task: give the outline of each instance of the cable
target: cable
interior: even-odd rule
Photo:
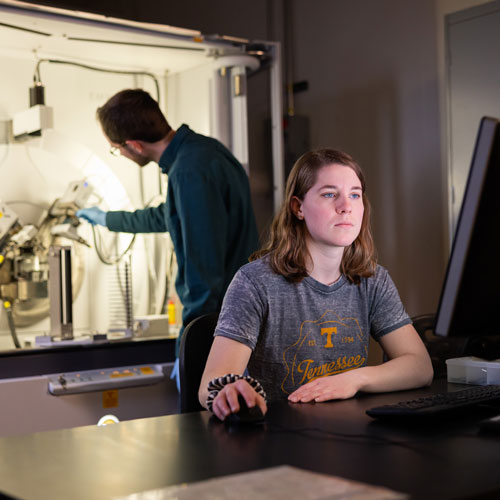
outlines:
[[[0,160],[0,167],[4,164],[8,156],[9,150],[9,143],[5,143],[7,144],[2,144],[5,146],[5,150],[4,154]]]
[[[8,322],[9,327],[14,344],[17,349],[21,349],[21,345],[17,336],[16,329],[12,312],[12,306],[10,302],[8,301],[4,301],[3,304],[5,310],[6,310]]]
[[[97,67],[77,62],[53,59],[39,59],[35,68],[34,79],[35,82],[41,82],[40,65],[42,62],[46,62],[58,64],[64,64],[71,65],[90,70],[117,74],[134,75],[140,75],[147,76],[153,79],[155,86],[157,97],[157,101],[159,105],[160,101],[160,95],[159,84],[156,76],[152,73],[141,71],[137,71],[117,70]]]
[[[4,202],[8,205],[23,204],[35,207],[43,211],[47,210],[47,208],[40,204],[34,203],[36,202],[21,200],[13,200]]]
[[[124,252],[118,257],[113,260],[109,260],[106,256],[103,255],[103,251],[100,247],[100,240],[98,243],[96,234],[100,236],[94,225],[92,225],[93,239],[96,252],[101,262],[107,265],[114,265],[118,263],[129,251],[132,247],[135,241],[136,234],[134,234],[128,246]],[[158,196],[154,196],[145,204],[144,208],[148,208],[155,200]]]
[[[430,455],[435,455],[428,450],[419,449],[411,445],[406,442],[394,440],[386,437],[368,434],[357,434],[343,433],[331,431],[327,431],[319,428],[307,428],[309,427],[299,428],[289,427],[273,422],[270,427],[275,427],[277,431],[289,433],[300,434],[310,438],[315,438],[315,436],[310,434],[317,434],[316,439],[326,439],[340,440],[348,442],[352,442],[356,440],[370,441],[371,444],[380,445],[388,445],[397,446],[408,449],[416,453]]]
[[[26,156],[27,156],[36,173],[37,173],[41,180],[47,187],[51,187],[50,186],[45,177],[42,173],[42,170],[36,163],[33,159],[30,153],[30,148],[29,144],[26,144],[25,147]]]
[[[97,235],[101,236],[96,229],[92,224],[93,240],[95,249],[99,259],[103,264],[108,265],[114,265],[121,261],[129,251],[132,247],[134,243],[136,238],[136,234],[134,234],[129,244],[123,253],[112,260],[109,258],[103,255],[103,251],[100,247],[100,242],[97,241]]]

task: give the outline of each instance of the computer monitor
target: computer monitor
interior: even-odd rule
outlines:
[[[435,334],[444,337],[468,337],[478,339],[488,339],[493,337],[500,342],[500,120],[483,116],[480,124],[451,252],[443,285],[435,325]],[[498,356],[498,352],[483,352],[482,357]],[[490,351],[496,350],[498,347],[491,347]]]

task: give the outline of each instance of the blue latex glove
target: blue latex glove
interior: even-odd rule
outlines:
[[[173,369],[170,376],[170,379],[175,381],[178,392],[180,393],[180,382],[179,363],[179,358],[176,358]]]
[[[76,212],[76,216],[81,218],[89,222],[93,225],[101,225],[106,227],[106,212],[97,207],[91,207],[87,208],[81,209]]]

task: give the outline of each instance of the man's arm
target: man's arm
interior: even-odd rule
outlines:
[[[108,229],[115,232],[138,233],[168,232],[165,218],[166,202],[155,207],[149,207],[144,209],[140,209],[133,212],[121,211],[111,211],[107,212],[105,221]]]

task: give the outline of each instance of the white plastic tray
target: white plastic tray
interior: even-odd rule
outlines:
[[[447,378],[448,382],[482,385],[500,384],[500,359],[496,360],[490,361],[475,357],[463,357],[461,358],[455,358],[446,360],[447,370]]]

